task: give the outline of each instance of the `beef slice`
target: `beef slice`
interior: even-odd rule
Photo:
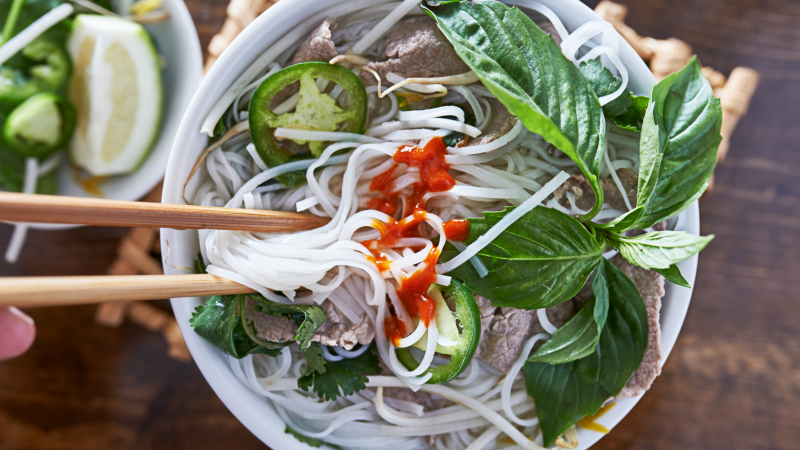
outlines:
[[[395,29],[386,41],[384,55],[385,61],[371,62],[365,66],[378,73],[383,83],[387,83],[386,74],[392,72],[404,77],[436,77],[452,75],[468,72],[469,68],[460,58],[451,44],[438,28],[434,20],[428,16],[411,18]],[[365,71],[363,77],[368,81],[374,82],[374,77]]]
[[[348,350],[352,349],[356,344],[367,345],[372,342],[376,331],[365,313],[361,315],[358,323],[354,324],[342,314],[340,310],[329,300],[323,302],[323,310],[328,318],[316,332],[312,338],[312,342],[319,342],[324,345],[331,346],[338,346]],[[298,327],[291,320],[262,313],[255,311],[255,325],[258,338],[273,342],[284,342],[294,340]]]
[[[296,64],[301,62],[316,61],[328,62],[338,55],[332,38],[331,30],[336,26],[336,18],[326,18],[318,27],[313,30],[307,38],[300,46],[292,59],[291,64]]]
[[[620,254],[611,259],[612,263],[623,271],[632,281],[641,295],[645,305],[649,329],[648,344],[641,365],[634,373],[618,396],[623,397],[635,397],[647,391],[654,380],[661,372],[660,364],[662,355],[661,346],[661,335],[659,318],[661,305],[661,299],[665,293],[664,286],[665,280],[663,276],[654,271],[650,271],[633,265],[626,261]]]

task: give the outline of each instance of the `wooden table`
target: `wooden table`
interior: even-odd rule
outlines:
[[[702,233],[717,236],[701,257],[693,302],[678,342],[660,377],[629,416],[594,448],[605,449],[796,449],[800,444],[800,265],[800,49],[800,4],[787,0],[645,0],[621,0],[630,6],[628,23],[644,35],[681,38],[693,45],[702,62],[725,73],[742,64],[760,71],[763,80],[748,115],[738,127],[728,159],[718,168],[716,191],[701,203]],[[127,323],[117,330],[104,328],[93,322],[94,307],[73,307],[30,311],[40,331],[36,344],[25,356],[0,364],[0,450],[21,449],[251,449],[265,448],[222,405],[194,365],[168,359],[162,337]],[[112,259],[123,230],[83,228],[64,232],[31,232],[22,260],[13,267],[0,262],[0,276],[102,274]],[[226,0],[187,0],[204,48],[224,20]],[[0,247],[4,248],[11,234],[9,226],[0,226]]]

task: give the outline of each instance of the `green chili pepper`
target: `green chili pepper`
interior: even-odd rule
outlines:
[[[45,157],[66,145],[75,127],[76,115],[74,107],[66,100],[54,94],[44,93],[33,96],[15,108],[6,120],[3,129],[3,139],[8,148],[25,157]]]
[[[447,337],[452,337],[447,334],[457,334],[456,345],[449,347],[437,346],[437,352],[451,355],[450,360],[447,364],[430,368],[423,374],[432,373],[432,377],[426,382],[430,384],[439,384],[452,380],[462,373],[468,366],[478,346],[480,339],[480,311],[471,293],[460,283],[453,278],[449,287],[437,286],[443,291],[449,294],[454,301],[456,309],[452,322],[448,320],[441,320],[445,314],[452,314],[437,289],[429,292],[436,302],[436,315],[437,325],[441,328],[440,332]],[[408,370],[412,370],[419,366],[419,362],[414,358],[408,348],[396,349],[398,359]],[[455,322],[456,317],[461,325],[461,332],[459,335]],[[427,344],[421,340],[420,344]],[[449,329],[455,328],[454,332]]]
[[[264,80],[255,91],[249,103],[248,117],[252,139],[258,153],[267,166],[273,167],[297,160],[319,157],[324,149],[323,141],[288,140],[279,142],[273,136],[274,129],[279,127],[321,131],[338,131],[354,133],[362,133],[366,120],[368,105],[366,91],[361,81],[353,72],[343,67],[322,62],[306,62],[290,66],[279,71]],[[299,82],[299,88],[297,105],[293,112],[278,115],[272,111],[281,100],[279,95],[285,88]],[[344,92],[337,100],[327,93],[319,91],[317,79],[327,80],[340,86]],[[279,176],[282,183],[289,187],[301,184],[305,181],[305,172]],[[344,105],[341,100],[345,92],[348,100]]]
[[[0,67],[0,102],[10,106],[16,106],[34,95],[45,92],[58,92],[65,86],[71,74],[71,63],[69,57],[64,49],[56,44],[44,39],[38,39],[24,48],[21,53],[29,65],[28,69],[17,67],[12,67],[7,65]]]

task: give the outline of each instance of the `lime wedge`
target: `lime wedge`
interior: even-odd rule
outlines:
[[[69,89],[69,96],[77,110],[76,128],[70,143],[70,153],[74,162],[96,176],[120,174],[134,172],[143,162],[151,150],[159,131],[163,99],[161,72],[158,55],[149,35],[141,25],[122,19],[96,15],[77,15],[68,45],[74,66],[74,74]]]

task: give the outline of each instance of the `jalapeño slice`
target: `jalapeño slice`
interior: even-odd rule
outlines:
[[[268,167],[274,167],[293,161],[319,157],[324,149],[324,141],[287,140],[279,141],[272,135],[277,127],[317,131],[337,131],[353,133],[362,133],[365,125],[368,108],[366,91],[363,84],[353,72],[341,66],[320,62],[304,62],[287,67],[266,78],[255,91],[249,103],[248,116],[252,141],[259,155]],[[277,115],[273,110],[290,97],[285,92],[285,88],[299,83],[297,104],[293,111]],[[297,172],[283,175],[279,179],[287,188],[305,183],[305,172]],[[320,92],[317,80],[326,80],[319,83],[327,86],[334,83],[342,88],[336,99],[324,90]],[[348,100],[345,104],[340,100],[344,97]]]

